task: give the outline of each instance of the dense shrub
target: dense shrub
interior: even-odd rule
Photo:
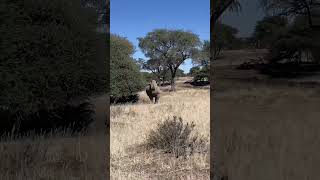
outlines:
[[[192,82],[191,83],[192,85],[197,86],[205,86],[210,84],[210,82],[208,74],[200,73],[198,74],[194,77]]]
[[[194,66],[196,67],[192,67],[189,72],[189,75],[194,76],[198,74],[201,70],[200,66]]]
[[[126,39],[116,35],[111,35],[110,44],[111,42],[111,47],[110,51],[111,55],[110,73],[111,75],[110,80],[111,78],[110,85],[111,97],[116,99],[125,97],[133,95],[144,88],[144,84],[143,77],[140,71],[138,66],[132,57],[132,55],[134,52],[134,48],[132,44]]]
[[[269,47],[269,52],[266,56],[265,59],[271,63],[288,62],[301,62],[305,60],[310,61],[319,62],[319,56],[317,52],[320,47],[319,41],[320,35],[318,29],[309,28],[308,19],[302,16],[298,16],[293,19],[292,23],[283,22],[276,20],[280,17],[269,17],[270,22],[263,22],[269,24],[268,26],[261,26],[260,33],[259,31],[260,36],[264,36],[264,39],[268,39]],[[309,55],[307,59],[303,57],[303,53],[310,53],[310,51],[312,56]],[[265,33],[267,32],[273,32],[271,33]]]
[[[117,97],[111,96],[110,99],[110,103],[113,104],[119,104],[134,103],[138,102],[139,98],[139,95],[137,94],[132,95],[119,97]]]
[[[194,66],[196,67],[192,67],[190,70],[189,75],[194,77],[200,74],[207,74],[209,76],[210,71],[210,67],[208,66]]]
[[[153,73],[145,72],[141,72],[143,77],[144,81],[146,84],[150,82],[157,77],[154,76],[156,75],[151,74]]]
[[[204,152],[206,145],[206,139],[200,137],[195,133],[191,135],[193,130],[195,126],[193,122],[190,124],[186,123],[186,124],[183,123],[182,118],[178,118],[174,116],[173,119],[168,118],[168,119],[161,123],[159,123],[156,129],[151,131],[147,139],[147,144],[152,148],[163,150],[166,153],[172,153],[177,157],[186,155],[191,154],[197,151]]]
[[[106,60],[101,56],[102,45],[106,39],[105,35],[100,34],[95,31],[97,24],[97,16],[93,9],[85,8],[81,6],[80,1],[76,0],[19,0],[15,1],[7,0],[2,0],[0,6],[0,32],[1,36],[0,43],[0,47],[1,51],[0,56],[0,105],[6,107],[12,112],[35,113],[41,110],[49,111],[65,106],[71,99],[85,98],[94,94],[105,91],[107,75],[106,70]]]
[[[106,34],[98,33],[96,30],[98,17],[94,9],[82,7],[79,0],[18,0],[14,1],[4,0],[0,2],[0,51],[0,122],[1,126],[0,133],[11,131],[13,127],[16,133],[25,133],[30,130],[39,131],[51,131],[58,128],[75,128],[71,131],[79,131],[89,124],[94,118],[90,112],[94,112],[84,100],[93,95],[106,91],[107,85],[106,60],[104,55],[105,51]],[[81,105],[70,105],[74,100],[79,101]]]

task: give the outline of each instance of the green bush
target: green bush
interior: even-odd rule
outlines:
[[[196,67],[192,67],[189,72],[189,75],[194,76],[200,72],[201,71],[200,66],[194,66]]]
[[[199,67],[201,66],[194,66],[196,67],[192,67],[190,70],[189,75],[190,75],[194,77],[198,76],[199,75],[204,75],[204,74],[208,76],[211,74],[209,74],[210,72],[210,68],[209,66],[205,66]]]
[[[110,41],[111,45],[110,54],[111,54],[110,75],[111,73],[110,88],[110,93],[112,98],[120,98],[130,96],[135,94],[139,91],[143,89],[145,84],[143,80],[143,77],[139,69],[139,67],[135,62],[133,58],[131,57],[134,51],[133,45],[126,39],[122,37],[115,35],[111,35]]]
[[[42,110],[49,111],[64,106],[73,99],[81,99],[86,98],[94,94],[105,91],[107,87],[106,82],[107,77],[106,68],[106,60],[101,55],[103,45],[107,37],[95,31],[97,24],[97,16],[93,9],[85,8],[81,6],[80,1],[74,0],[28,0],[20,1],[2,0],[0,6],[0,32],[1,36],[0,43],[0,65],[1,69],[0,74],[0,105],[8,109],[13,113],[17,112],[32,113]]]
[[[141,72],[143,77],[144,81],[146,84],[150,82],[154,79],[156,78],[154,74],[147,72]]]

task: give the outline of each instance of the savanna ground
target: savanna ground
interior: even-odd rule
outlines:
[[[89,180],[106,179],[107,175],[107,167],[105,123],[108,98],[106,97],[93,98],[96,108],[96,120],[90,128],[88,134],[82,134],[75,136],[70,134],[67,130],[63,131],[58,131],[54,134],[48,136],[36,135],[31,135],[21,139],[15,140],[10,135],[1,137],[0,148],[0,180],[73,180]]]
[[[285,180],[318,179],[320,174],[317,168],[320,162],[320,156],[319,152],[320,144],[319,138],[320,120],[319,122],[320,113],[319,109],[320,101],[320,86],[315,83],[307,82],[320,80],[317,76],[300,79],[286,80],[288,79],[272,79],[261,75],[251,70],[235,70],[236,65],[244,61],[261,56],[266,51],[262,50],[249,51],[242,50],[238,51],[223,51],[225,58],[216,61],[214,67],[214,79],[215,83],[211,92],[213,99],[211,107],[214,125],[213,129],[216,155],[214,164],[218,170],[218,174],[228,176],[230,180],[263,180],[278,179]]]
[[[203,88],[195,88],[183,83],[191,78],[180,78],[177,82],[177,92],[169,92],[167,87],[161,87],[162,92],[160,100],[158,104],[151,104],[145,92],[140,92],[140,99],[137,104],[115,105],[111,106],[110,114],[111,122],[111,140],[110,144],[111,152],[111,179],[116,180],[128,179],[132,180],[151,179],[209,179],[209,147],[210,115],[210,102],[209,87]],[[208,140],[206,144],[207,150],[187,156],[175,157],[173,154],[165,153],[160,150],[146,148],[146,139],[151,130],[155,129],[158,124],[174,116],[181,117],[184,123],[189,122],[195,122],[195,127],[194,132],[198,133],[203,136]]]

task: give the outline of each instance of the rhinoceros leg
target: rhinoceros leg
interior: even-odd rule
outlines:
[[[153,97],[151,96],[149,96],[149,98],[151,102],[152,104],[153,102]]]
[[[155,104],[157,104],[159,100],[159,95],[156,95],[155,98]]]

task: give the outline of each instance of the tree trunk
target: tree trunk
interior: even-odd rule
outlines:
[[[160,83],[161,83],[161,76],[157,76],[157,82]],[[159,85],[160,85],[160,84],[159,83]]]
[[[171,87],[171,91],[176,91],[175,84],[175,80],[174,79],[176,75],[176,70],[178,69],[173,69],[175,70],[171,71],[171,82],[170,80]]]
[[[172,78],[171,81],[170,85],[171,83],[171,91],[176,91],[174,78]]]

